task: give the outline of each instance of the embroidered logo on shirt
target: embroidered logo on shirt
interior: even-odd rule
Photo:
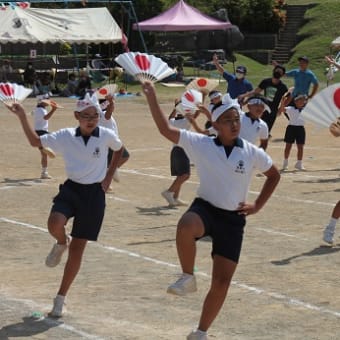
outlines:
[[[100,157],[100,148],[98,147],[96,147],[94,152],[93,153],[93,157],[98,158]]]
[[[245,173],[244,162],[243,160],[239,160],[237,166],[235,170],[236,173],[244,174]]]

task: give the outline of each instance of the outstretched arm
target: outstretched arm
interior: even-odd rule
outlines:
[[[42,145],[39,137],[28,122],[27,116],[24,109],[20,104],[16,103],[15,103],[10,106],[6,105],[8,109],[16,115],[19,119],[22,126],[24,132],[30,144],[34,147],[42,147]]]
[[[57,107],[52,104],[51,103],[51,107],[52,107],[49,113],[44,116],[45,121],[46,120],[50,119],[53,114],[57,109]]]
[[[325,56],[325,60],[331,65],[333,65],[339,69],[340,71],[340,64],[335,61],[335,59],[330,56]]]
[[[224,71],[224,68],[220,65],[217,54],[215,54],[213,55],[213,59],[212,61],[216,68],[218,72],[222,75]]]
[[[180,130],[170,125],[168,120],[161,109],[158,102],[154,86],[151,82],[144,82],[142,86],[143,91],[147,99],[152,116],[155,123],[160,133],[166,138],[176,144],[178,144],[179,139],[180,135]]]
[[[115,106],[114,97],[111,95],[107,95],[105,98],[108,102],[109,103],[107,107],[106,106],[105,117],[106,120],[110,120],[112,115],[114,111]]]

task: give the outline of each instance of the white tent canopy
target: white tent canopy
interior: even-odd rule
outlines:
[[[340,49],[340,36],[338,37],[332,41],[331,45],[333,48]]]
[[[98,8],[70,9],[45,9],[35,8],[23,9],[17,7],[14,9],[8,9],[0,12],[0,43],[33,43],[40,42],[45,43],[49,42],[51,43],[64,42],[81,44],[84,43],[116,43],[122,40],[122,31],[106,7]]]

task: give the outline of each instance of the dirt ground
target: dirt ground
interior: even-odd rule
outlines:
[[[196,265],[199,292],[182,298],[166,294],[166,289],[180,271],[175,246],[175,231],[177,221],[186,208],[168,208],[160,194],[172,181],[169,171],[169,159],[171,143],[163,139],[156,130],[143,97],[117,98],[116,116],[121,137],[131,154],[130,160],[120,170],[121,182],[113,184],[113,192],[107,194],[106,216],[98,242],[88,245],[81,270],[68,295],[66,315],[57,321],[46,316],[60,283],[65,256],[61,265],[53,269],[45,267],[44,260],[54,242],[45,228],[52,198],[65,178],[61,156],[49,161],[49,171],[53,179],[40,181],[40,156],[37,150],[29,146],[15,117],[0,106],[0,278],[0,339],[68,339],[158,340],[183,339],[197,324],[202,304],[210,282],[211,263],[209,242],[199,242]],[[262,211],[248,218],[242,254],[226,303],[209,331],[209,338],[219,340],[273,340],[340,339],[340,286],[339,281],[340,253],[340,231],[336,237],[337,245],[332,248],[323,246],[321,240],[323,227],[328,221],[332,208],[339,198],[339,139],[332,137],[327,130],[318,130],[307,124],[307,143],[304,156],[306,172],[288,171],[282,174],[281,181],[274,195]],[[57,111],[50,121],[50,131],[77,124],[73,116],[74,100],[55,98],[65,108]],[[286,124],[285,118],[278,118],[268,150],[278,166],[282,164],[284,143],[282,139]],[[197,185],[197,178],[194,167],[192,177],[182,188],[182,198],[190,202],[194,198]],[[253,200],[264,181],[263,177],[254,176],[249,199]],[[24,102],[28,113],[32,110],[36,99],[29,99]],[[165,112],[171,112],[172,101],[162,103]],[[294,147],[289,164],[293,168],[297,151]]]

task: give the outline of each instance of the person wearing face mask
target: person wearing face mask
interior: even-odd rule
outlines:
[[[215,66],[217,70],[228,83],[227,93],[228,92],[232,99],[238,99],[241,104],[242,99],[241,95],[245,93],[253,90],[253,86],[250,81],[246,79],[247,69],[246,67],[241,65],[237,66],[235,74],[229,73],[220,65],[217,54],[214,54],[212,62]]]
[[[284,95],[288,90],[287,86],[283,83],[281,79],[284,75],[286,70],[284,66],[279,64],[275,65],[273,70],[272,77],[263,79],[257,87],[253,90],[240,96],[242,100],[247,97],[260,94],[263,92],[263,94],[266,99],[271,112],[265,111],[261,118],[267,123],[269,132],[270,132],[275,122],[278,110],[281,100]]]

